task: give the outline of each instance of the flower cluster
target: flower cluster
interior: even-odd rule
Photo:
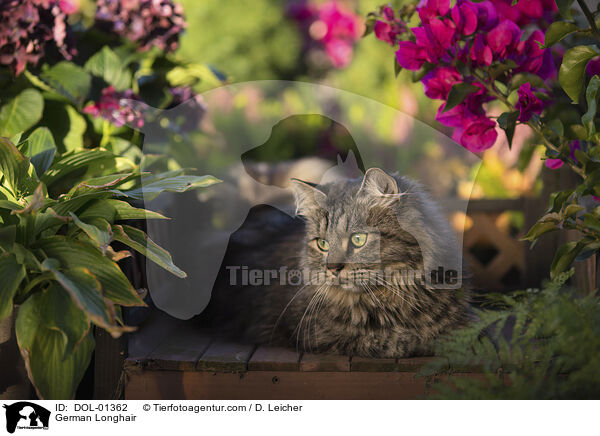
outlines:
[[[69,2],[61,2],[54,0],[0,0],[0,64],[9,66],[15,75],[19,75],[29,64],[36,66],[41,57],[52,52],[57,52],[59,56],[70,59],[75,52],[67,17]]]
[[[144,119],[143,114],[138,111],[133,105],[128,104],[128,100],[137,100],[138,98],[130,89],[123,92],[117,92],[112,85],[103,89],[101,95],[100,100],[86,106],[83,110],[84,113],[93,115],[95,117],[101,117],[119,127],[126,124],[140,128],[144,125]]]
[[[496,122],[487,116],[483,105],[498,97],[494,91],[496,77],[490,73],[491,68],[504,67],[500,76],[506,83],[517,73],[532,73],[546,80],[557,74],[551,51],[540,47],[544,41],[544,32],[535,29],[525,40],[520,25],[542,19],[556,10],[545,0],[522,0],[516,9],[505,9],[504,4],[510,5],[510,0],[498,0],[475,3],[468,0],[458,0],[453,8],[448,0],[422,0],[416,9],[422,24],[407,31],[403,22],[395,19],[393,11],[383,8],[382,19],[375,23],[374,30],[377,38],[390,44],[397,45],[396,58],[400,67],[410,70],[428,69],[422,79],[426,95],[433,99],[447,100],[453,86],[464,83],[471,91],[457,106],[446,108],[446,102],[442,104],[436,116],[437,121],[454,129],[453,138],[471,151],[479,152],[491,147],[497,139]],[[541,114],[543,104],[530,84],[526,83],[519,88],[516,108],[519,112],[518,121],[527,122],[536,114]]]
[[[182,6],[169,0],[99,0],[95,17],[97,26],[104,31],[124,37],[137,43],[141,50],[147,50],[154,46],[162,50],[173,51],[179,46],[179,35],[186,26]]]
[[[349,64],[352,58],[354,44],[360,37],[362,33],[362,25],[359,17],[336,1],[329,1],[319,5],[311,4],[294,4],[289,9],[289,15],[301,24],[309,38],[309,45],[316,45],[324,50],[334,67],[342,68]]]

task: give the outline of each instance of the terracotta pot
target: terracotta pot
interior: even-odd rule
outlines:
[[[18,348],[14,328],[15,321],[17,314],[16,306],[11,316],[0,322],[0,399],[5,400],[22,400],[30,398],[30,384],[26,372],[25,367]]]

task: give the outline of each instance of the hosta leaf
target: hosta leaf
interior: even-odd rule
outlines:
[[[87,224],[81,221],[74,213],[71,212],[69,213],[75,224],[78,227],[86,233],[90,239],[97,243],[104,255],[108,246],[112,240],[112,231],[108,222],[104,221],[105,225],[101,228],[91,224]]]
[[[84,65],[84,69],[96,76],[103,78],[106,82],[114,87],[118,92],[130,88],[132,79],[130,71],[122,64],[121,60],[108,46],[104,46],[101,50],[92,56]]]
[[[13,305],[13,298],[26,274],[24,267],[18,263],[16,257],[12,254],[2,254],[0,258],[0,321],[6,318],[12,313]]]
[[[93,163],[104,160],[114,160],[114,154],[106,150],[100,149],[94,149],[74,152],[65,154],[61,159],[54,163],[42,177],[42,180],[48,185],[78,169],[88,166]]]
[[[69,212],[76,213],[89,202],[101,198],[106,198],[111,196],[111,194],[106,192],[98,191],[100,192],[93,192],[80,195],[67,200],[59,201],[53,204],[52,207],[56,213],[60,216],[68,216]]]
[[[578,102],[585,82],[585,73],[586,67],[589,61],[600,54],[600,50],[594,46],[577,46],[570,49],[565,53],[559,72],[559,82],[561,86],[570,98],[576,103]]]
[[[71,189],[67,194],[69,198],[75,195],[79,195],[86,192],[101,190],[107,190],[116,187],[133,179],[139,177],[139,173],[122,173],[118,174],[113,174],[94,178],[83,181]]]
[[[546,31],[545,36],[545,40],[544,45],[546,48],[550,47],[558,42],[568,35],[578,30],[578,26],[573,23],[557,21],[551,24]]]
[[[15,328],[18,344],[26,366],[29,377],[41,399],[62,400],[72,399],[79,384],[90,362],[94,344],[86,315],[76,306],[67,292],[58,285],[54,285],[31,296],[21,305],[16,321]]]
[[[186,273],[174,265],[170,254],[151,240],[143,231],[127,225],[113,225],[114,239],[121,242],[146,256],[146,257],[165,269],[178,277],[183,278],[187,277]]]
[[[80,219],[85,220],[93,219],[97,218],[101,218],[112,224],[115,220],[116,212],[114,208],[108,203],[109,199],[99,199],[91,202],[83,208],[79,214]]]
[[[62,141],[67,152],[83,148],[83,136],[86,130],[87,126],[85,119],[76,109],[69,105],[65,107],[69,120],[69,129]]]
[[[43,112],[44,102],[41,94],[35,89],[27,88],[11,100],[0,109],[0,136],[11,137],[30,128],[40,120]]]
[[[24,154],[31,158],[31,162],[35,168],[38,178],[45,173],[52,163],[56,150],[55,142],[51,132],[47,127],[39,127],[32,132],[27,139]]]
[[[128,203],[124,201],[113,199],[107,199],[109,200],[104,200],[107,204],[113,207],[116,212],[115,219],[118,220],[141,219],[170,219],[161,214],[156,212],[139,208],[135,208]]]
[[[35,246],[41,249],[48,257],[57,259],[61,262],[62,268],[86,268],[100,281],[104,297],[109,299],[118,304],[128,306],[145,305],[116,263],[101,254],[99,249],[87,243],[79,241],[70,240],[62,236],[53,236],[39,240]]]
[[[103,328],[109,332],[115,337],[119,337],[124,331],[133,331],[134,329],[117,325],[109,307],[102,296],[100,283],[86,268],[77,268],[61,272],[56,269],[52,269],[56,280],[69,294],[75,303],[89,318],[93,323]]]
[[[170,177],[165,179],[153,181],[149,183],[142,183],[142,187],[135,189],[122,192],[126,196],[139,200],[151,201],[161,193],[166,191],[171,192],[184,192],[190,189],[209,186],[221,181],[210,175],[203,176],[179,175],[181,176]]]
[[[0,172],[5,178],[8,185],[12,192],[14,198],[18,197],[19,192],[31,190],[31,193],[38,185],[28,173],[28,170],[30,165],[29,161],[8,139],[0,137]]]
[[[82,104],[88,95],[91,88],[91,75],[82,68],[68,61],[61,61],[42,73],[39,78],[69,100],[77,104]]]

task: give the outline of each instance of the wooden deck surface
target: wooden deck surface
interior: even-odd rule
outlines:
[[[147,345],[145,351],[136,350],[125,362],[125,399],[157,399],[265,399],[406,399],[425,398],[431,391],[434,380],[416,375],[420,368],[433,358],[424,357],[389,359],[377,359],[326,354],[301,353],[293,349],[261,346],[225,342],[212,338],[201,330],[191,328],[183,322],[165,332],[165,328],[156,328],[163,333],[157,340],[157,332],[150,331],[149,336],[155,339],[155,343]]]

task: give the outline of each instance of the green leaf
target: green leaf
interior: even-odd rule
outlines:
[[[130,71],[123,64],[120,59],[108,46],[104,46],[101,50],[92,56],[84,65],[84,69],[96,76],[103,78],[108,84],[112,85],[118,92],[130,88],[132,79]]]
[[[107,221],[102,221],[106,224],[102,229],[94,225],[83,223],[74,213],[70,212],[69,213],[75,224],[78,227],[87,234],[90,239],[94,241],[98,245],[104,255],[107,248],[112,240],[112,232],[110,226]]]
[[[12,247],[16,240],[16,224],[8,225],[4,224],[3,226],[0,226],[0,247],[6,251],[10,251]]]
[[[576,103],[578,102],[585,82],[585,70],[588,63],[591,59],[600,54],[598,48],[594,46],[577,46],[568,50],[565,54],[559,72],[559,82],[561,86],[570,98]]]
[[[583,247],[576,242],[568,242],[560,247],[556,252],[554,259],[551,266],[550,273],[552,279],[561,273],[569,269],[571,265]]]
[[[534,74],[530,73],[518,73],[511,79],[510,84],[510,90],[519,90],[520,86],[526,83],[530,83],[532,87],[537,88],[544,88],[550,91],[550,88],[542,78]]]
[[[600,220],[590,213],[586,213],[584,216],[584,225],[588,228],[599,234],[600,234]]]
[[[83,148],[83,136],[86,130],[87,126],[85,119],[76,109],[69,105],[66,109],[69,120],[69,129],[63,140],[64,148],[68,151],[79,149]]]
[[[124,331],[133,331],[134,329],[130,327],[122,327],[117,324],[114,318],[114,312],[103,298],[99,281],[86,268],[78,268],[61,272],[56,269],[52,269],[56,279],[60,284],[69,294],[75,303],[88,317],[95,324],[110,332],[113,337],[119,337]]]
[[[41,119],[44,105],[43,97],[37,90],[29,88],[24,90],[0,109],[0,136],[11,137],[30,128]]]
[[[588,138],[590,138],[594,135],[596,131],[594,119],[596,115],[597,108],[598,92],[600,85],[600,76],[597,75],[593,76],[588,85],[586,92],[586,98],[588,110],[581,118],[583,124],[587,130]]]
[[[62,61],[43,72],[40,77],[43,81],[69,100],[74,103],[79,105],[83,103],[90,91],[91,87],[91,75],[82,68],[68,61]]]
[[[26,274],[24,267],[18,263],[16,257],[12,254],[5,254],[0,256],[0,321],[6,318],[12,313],[13,307],[13,299],[20,285]]]
[[[100,281],[104,297],[109,299],[118,304],[128,306],[145,305],[116,263],[101,254],[99,249],[89,244],[79,241],[70,240],[62,236],[52,236],[38,241],[35,246],[43,250],[46,256],[59,260],[63,268],[73,269],[78,268],[86,268]]]
[[[103,160],[111,160],[115,158],[114,154],[106,150],[97,148],[88,150],[76,151],[70,153],[66,153],[60,160],[54,163],[42,177],[42,181],[48,185],[78,169]]]
[[[21,305],[15,325],[17,340],[30,378],[40,399],[57,400],[73,399],[77,388],[90,362],[94,345],[86,315],[78,308],[65,290],[56,285],[34,294]]]
[[[396,79],[402,70],[402,68],[398,62],[395,56],[394,57],[394,75]]]
[[[56,150],[55,142],[51,132],[47,127],[39,127],[32,132],[27,139],[25,155],[31,158],[31,163],[35,166],[36,173],[39,177],[45,173],[52,163]]]
[[[578,30],[578,26],[574,24],[569,22],[564,22],[558,21],[553,23],[552,23],[546,31],[545,36],[545,40],[544,45],[546,48],[550,47],[558,42],[568,35]]]
[[[517,119],[519,115],[519,111],[514,111],[512,112],[505,112],[500,115],[497,121],[500,127],[505,131],[510,149],[512,145],[512,142],[516,126]]]
[[[552,222],[539,222],[532,226],[528,233],[521,239],[523,240],[534,241],[544,234],[558,229],[557,225]]]
[[[479,90],[479,88],[473,85],[466,83],[458,83],[453,85],[449,92],[447,101],[445,105],[444,112],[445,112],[455,107],[464,101],[467,96]]]
[[[0,172],[5,178],[7,184],[15,198],[20,197],[19,193],[26,191],[32,192],[37,186],[28,174],[30,162],[8,139],[0,137]]]
[[[151,240],[143,231],[127,225],[113,225],[114,239],[121,242],[139,252],[166,270],[180,278],[184,278],[188,275],[176,266],[175,266],[169,253]]]
[[[169,219],[161,214],[156,212],[139,208],[135,208],[128,203],[124,201],[113,199],[103,200],[109,205],[113,207],[116,212],[115,219],[118,220],[143,219]]]
[[[207,187],[221,181],[211,175],[201,176],[182,175],[153,181],[149,183],[142,182],[142,187],[127,191],[121,192],[125,196],[139,200],[151,201],[164,191],[181,193],[191,189],[202,187]]]
[[[555,0],[555,2],[560,13],[562,17],[568,20],[572,20],[572,17],[570,9],[572,4],[575,0]]]

